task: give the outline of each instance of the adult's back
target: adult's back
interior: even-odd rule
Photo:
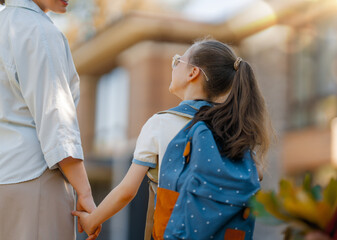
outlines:
[[[75,107],[79,100],[79,79],[72,61],[71,54],[66,40],[62,34],[54,25],[47,15],[32,1],[24,0],[22,1],[8,1],[7,7],[0,13],[0,140],[0,184],[10,184],[30,180],[39,176],[49,167],[55,168],[59,158],[57,155],[63,155],[63,148],[57,145],[63,143],[77,141],[74,150],[78,158],[83,158]]]
[[[77,209],[91,211],[95,208],[83,162],[83,155],[76,113],[76,108],[79,98],[79,78],[74,66],[67,41],[46,14],[49,10],[60,13],[66,12],[67,1],[31,0],[6,0],[6,8],[0,12],[0,187],[0,239],[18,240],[31,239],[48,239],[53,240],[64,239],[75,240],[74,218],[70,215],[75,205],[74,187],[78,195]]]

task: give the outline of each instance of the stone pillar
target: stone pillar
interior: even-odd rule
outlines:
[[[85,158],[89,154],[90,154],[92,150],[95,133],[95,121],[96,99],[96,88],[98,80],[101,76],[92,76],[84,75],[79,77],[81,78],[80,85],[80,101],[77,109],[79,125],[81,133],[81,137],[84,154]]]
[[[124,67],[129,72],[130,80],[129,116],[128,133],[129,140],[137,138],[144,123],[154,114],[159,111],[165,110],[175,106],[182,100],[170,93],[168,89],[171,81],[171,60],[173,55],[177,53],[182,55],[187,48],[187,45],[166,43],[159,43],[149,41],[138,44],[121,54],[118,62],[120,66]]]

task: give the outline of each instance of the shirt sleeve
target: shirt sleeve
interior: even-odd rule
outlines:
[[[134,153],[134,158],[132,162],[138,164],[152,168],[156,167],[158,163],[158,155],[159,151],[158,136],[158,126],[160,126],[159,122],[160,120],[158,116],[154,115],[145,123],[137,140],[136,147]]]
[[[63,36],[52,23],[35,18],[31,18],[28,23],[24,24],[16,23],[16,28],[9,35],[11,44],[11,51],[14,57],[17,74],[17,78],[20,87],[21,93],[34,120],[38,137],[45,160],[49,168],[55,168],[57,163],[70,156],[77,159],[83,159],[83,152],[81,144],[79,128],[77,119],[74,95],[74,87],[78,87],[74,82],[78,76],[74,67],[68,45]],[[74,85],[72,88],[70,84]]]

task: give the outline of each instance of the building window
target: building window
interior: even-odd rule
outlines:
[[[115,151],[117,151],[125,145],[127,140],[128,115],[129,105],[129,76],[127,71],[122,68],[116,68],[111,72],[103,76],[99,81],[97,89],[96,115],[95,128],[95,152],[101,155],[109,155]]]
[[[330,18],[329,22],[323,22],[300,30],[293,39],[291,48],[294,52],[291,57],[290,65],[291,79],[289,93],[290,91],[290,103],[288,129],[297,129],[312,126],[322,126],[327,127],[330,123],[331,119],[337,116],[337,96],[336,98],[337,89],[337,19],[331,20]]]

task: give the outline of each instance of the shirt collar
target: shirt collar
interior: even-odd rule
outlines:
[[[37,4],[31,0],[6,0],[6,6],[11,7],[19,7],[28,9],[36,12],[42,15],[47,18],[51,23],[53,21],[47,16],[45,12],[43,12]]]

